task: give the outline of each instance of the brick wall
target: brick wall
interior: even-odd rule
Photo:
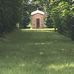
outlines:
[[[37,28],[37,19],[41,19],[40,20],[39,28],[44,28],[44,15],[42,14],[36,13],[38,14],[35,14],[31,16],[31,20],[32,28]]]

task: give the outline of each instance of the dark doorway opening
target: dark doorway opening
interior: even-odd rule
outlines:
[[[39,28],[40,28],[40,19],[38,19],[40,18],[36,19],[36,27]]]

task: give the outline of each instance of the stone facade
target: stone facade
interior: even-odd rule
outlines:
[[[35,29],[39,29],[44,28],[44,19],[45,17],[44,12],[38,10],[31,13],[31,20],[32,28]]]

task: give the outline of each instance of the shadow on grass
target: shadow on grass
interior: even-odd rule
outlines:
[[[0,73],[3,74],[72,74],[74,73],[73,68],[74,70],[74,60],[72,59],[74,59],[73,55],[74,57],[74,49],[73,51],[74,47],[73,42],[69,41],[71,40],[55,32],[26,32],[28,31],[24,32],[19,32],[21,31],[17,32],[16,32],[9,35],[7,37],[8,40],[6,40],[2,42],[0,42]]]

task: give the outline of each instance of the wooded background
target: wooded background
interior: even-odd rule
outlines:
[[[74,35],[73,31],[74,33],[74,26],[73,28],[74,22],[74,0],[0,0],[0,33],[1,37],[2,35],[12,31],[15,29],[16,29],[16,24],[19,23],[21,27],[26,28],[29,23],[31,22],[30,20],[30,16],[31,12],[37,9],[38,7],[38,9],[43,11],[45,12],[47,16],[45,20],[45,24],[46,24],[48,28],[53,28],[51,27],[57,28],[57,31],[62,34],[69,37],[74,38],[73,35],[74,37],[73,33]]]

